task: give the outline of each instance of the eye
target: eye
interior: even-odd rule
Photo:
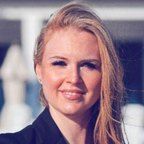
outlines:
[[[61,61],[56,61],[52,62],[52,65],[55,66],[66,66],[67,65],[66,62],[59,60]]]
[[[94,63],[90,62],[85,62],[80,65],[83,67],[87,67],[89,69],[93,70],[94,69],[98,69],[98,65]]]

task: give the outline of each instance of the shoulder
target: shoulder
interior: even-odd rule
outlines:
[[[35,130],[34,130],[32,125],[29,126],[18,132],[14,133],[12,133],[0,134],[0,144],[35,144],[36,137],[35,134]]]
[[[28,126],[22,130],[18,132],[14,133],[0,134],[0,144],[47,144],[48,141],[51,144],[66,144],[65,140],[62,134],[54,121],[51,116],[48,109],[46,108],[38,117],[33,123],[33,124]]]

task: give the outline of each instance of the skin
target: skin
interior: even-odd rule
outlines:
[[[43,88],[44,94],[49,105],[50,112],[52,116],[60,128],[72,144],[73,143],[78,143],[75,141],[73,141],[78,135],[81,130],[81,139],[86,140],[82,137],[86,136],[86,126],[91,114],[91,108],[98,100],[100,95],[101,79],[101,63],[98,44],[96,37],[90,33],[85,31],[81,31],[73,28],[67,28],[61,29],[53,33],[46,45],[43,56],[41,64],[37,64],[36,69],[37,76],[41,83]],[[66,132],[68,127],[74,129],[73,133]],[[68,122],[63,126],[64,121]],[[72,121],[67,120],[71,119]],[[77,124],[72,123],[76,122]]]

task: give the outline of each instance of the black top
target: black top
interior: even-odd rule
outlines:
[[[45,109],[33,123],[33,124],[28,126],[22,130],[18,132],[14,133],[0,134],[0,144],[66,144],[66,142],[62,134],[52,118],[50,114],[48,109],[46,107]]]

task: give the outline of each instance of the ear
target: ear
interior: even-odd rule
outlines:
[[[40,84],[42,84],[42,80],[41,82],[42,78],[42,75],[41,68],[42,70],[41,65],[37,64],[36,67],[35,71],[36,69],[36,75],[38,80]]]

